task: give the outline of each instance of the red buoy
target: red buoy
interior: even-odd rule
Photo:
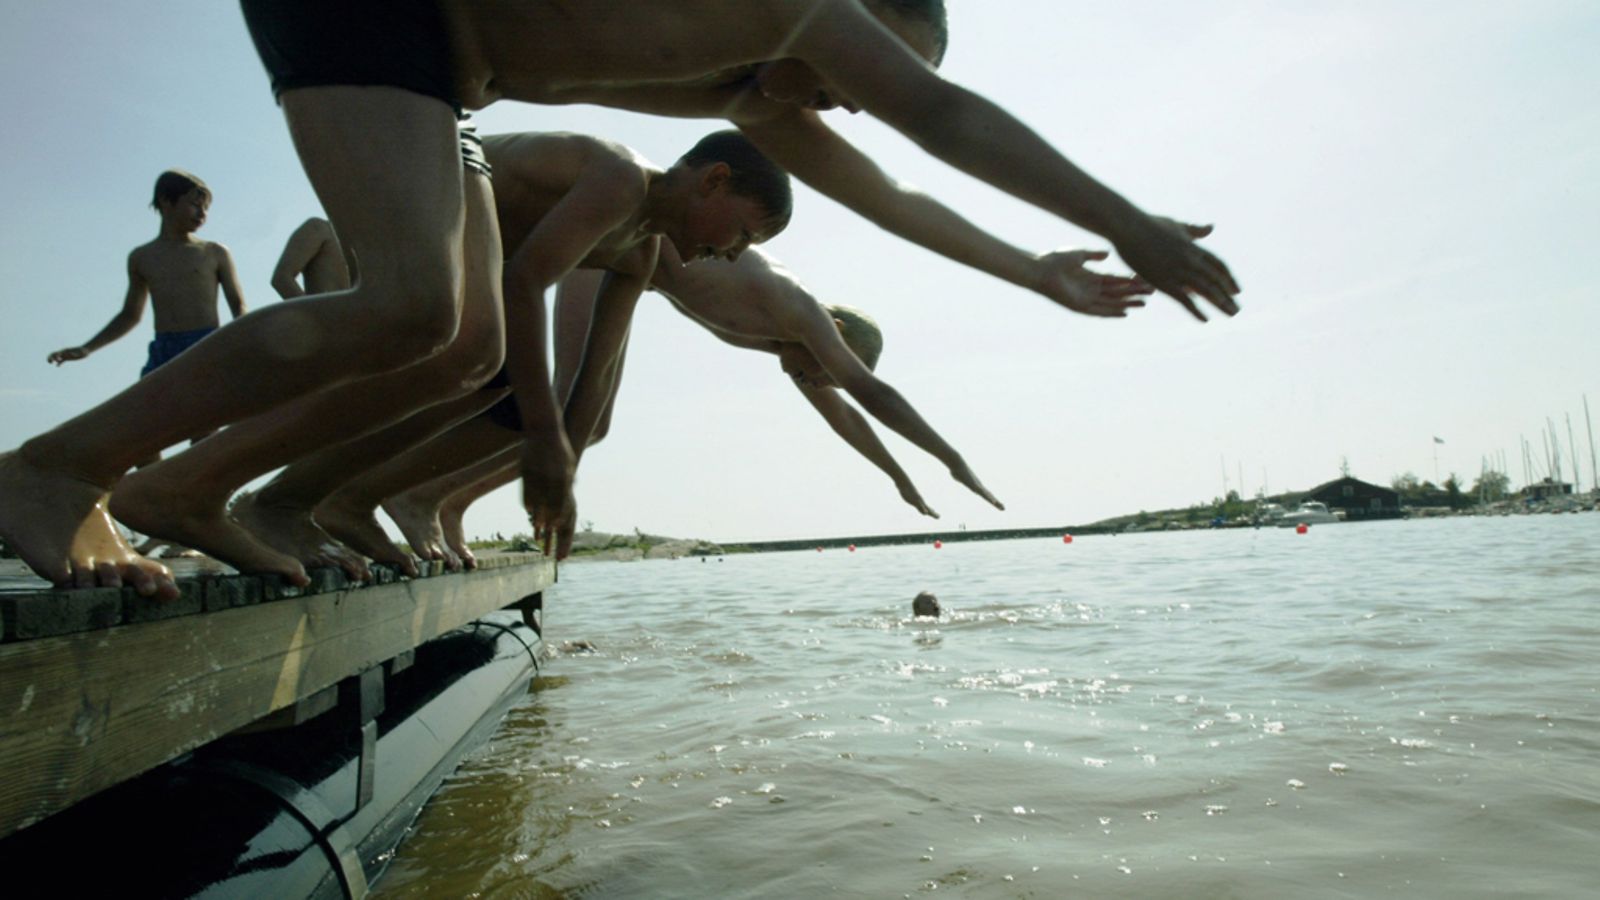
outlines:
[[[850,544],[848,547],[848,551],[853,553],[856,549],[856,545]]]
[[[935,540],[933,544],[934,549],[941,549],[943,545],[941,540]]]
[[[1308,524],[1304,523],[1299,523],[1295,529],[1297,534],[1305,534],[1308,532],[1309,528]]]
[[[1064,544],[1071,544],[1073,541],[1073,536],[1070,534],[1064,534],[1062,540]]]

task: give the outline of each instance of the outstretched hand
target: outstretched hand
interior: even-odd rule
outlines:
[[[1071,310],[1087,315],[1106,317],[1125,317],[1129,309],[1145,306],[1143,297],[1154,289],[1141,278],[1108,275],[1085,268],[1086,262],[1108,259],[1109,251],[1068,250],[1049,253],[1037,258],[1041,269],[1039,292]]]
[[[554,542],[559,553],[558,539],[564,534],[570,547],[571,524],[576,518],[575,502],[572,491],[575,469],[575,457],[564,433],[536,441],[525,441],[522,454],[521,471],[523,482],[523,502],[534,530],[535,541],[541,545],[545,554],[549,556]]]
[[[82,360],[89,355],[89,351],[81,346],[66,348],[50,353],[47,358],[47,362],[58,366],[68,361]]]
[[[950,468],[950,473],[954,479],[968,488],[1001,511],[1005,509],[1004,505],[984,487],[975,474],[964,461],[960,461]]]
[[[903,500],[918,510],[921,514],[935,519],[939,519],[939,514],[928,506],[913,483],[908,478],[897,482],[896,486]]]
[[[1202,323],[1207,320],[1191,295],[1197,295],[1228,315],[1235,315],[1239,309],[1233,297],[1240,289],[1225,264],[1217,257],[1195,243],[1213,230],[1211,225],[1198,226],[1159,216],[1142,216],[1142,221],[1115,238],[1114,243],[1123,261],[1157,290],[1174,298]]]

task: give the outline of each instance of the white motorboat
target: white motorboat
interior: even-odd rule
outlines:
[[[1341,521],[1324,503],[1317,501],[1304,501],[1295,510],[1284,512],[1274,522],[1279,527],[1295,527],[1302,524],[1308,525],[1332,523]]]

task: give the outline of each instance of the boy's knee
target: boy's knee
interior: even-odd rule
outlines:
[[[374,290],[375,313],[382,321],[382,340],[391,345],[396,353],[419,359],[431,357],[449,347],[457,336],[461,322],[458,298],[459,280],[451,277],[451,272],[435,270],[385,290]]]

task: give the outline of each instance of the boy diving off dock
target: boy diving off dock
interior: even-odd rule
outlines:
[[[650,288],[666,296],[673,306],[727,344],[775,354],[784,372],[835,432],[890,478],[903,500],[924,515],[938,517],[865,420],[840,394],[849,393],[868,413],[944,463],[953,478],[993,505],[1003,509],[962,458],[895,389],[872,373],[882,348],[882,334],[870,318],[849,307],[823,305],[772,255],[752,249],[733,263],[680,267],[671,246],[665,243]],[[380,504],[400,528],[415,553],[426,559],[473,563],[461,523],[466,509],[478,498],[516,479],[519,422],[509,397],[485,413],[357,479],[320,503],[315,519],[360,552],[392,562],[405,555],[384,535],[374,516]],[[588,433],[587,447],[600,442],[608,432],[626,348],[604,352],[605,337],[592,331],[600,285],[596,272],[576,271],[561,282],[555,310],[556,395],[568,398],[565,416],[572,439]],[[1099,275],[1081,266],[1106,254],[1072,250],[1060,255],[1080,266],[1074,287],[1083,303],[1130,298],[1150,291],[1139,279]],[[572,390],[581,364],[605,370],[597,381],[605,390],[582,399]],[[586,345],[607,357],[587,356]],[[600,401],[601,409],[579,408]]]
[[[524,436],[520,422],[545,422],[543,430],[527,429],[529,437],[561,426],[561,413],[552,400],[541,298],[547,288],[578,266],[603,271],[606,299],[630,310],[655,271],[661,246],[692,248],[692,259],[731,259],[784,230],[793,209],[789,177],[736,131],[708,134],[671,167],[659,170],[623,146],[583,135],[530,133],[487,136],[481,140],[492,180],[505,256],[504,296],[508,336],[505,377],[495,379],[488,388],[418,413],[386,429],[310,454],[295,462],[257,492],[241,497],[232,510],[235,519],[260,541],[307,564],[338,564],[358,578],[366,573],[365,561],[337,546],[312,517],[312,510],[343,483],[495,403],[509,387],[518,399],[518,439]],[[413,571],[412,562],[382,535],[360,537],[360,522],[321,522],[371,558]],[[260,473],[242,466],[226,471],[224,482],[236,488]],[[685,265],[673,252],[674,266]]]
[[[469,327],[466,283],[479,261],[490,284],[498,284],[498,260],[469,260],[467,231],[482,209],[481,191],[462,175],[455,116],[503,98],[543,104],[592,103],[657,114],[728,119],[792,174],[906,239],[1072,306],[1061,290],[1063,272],[988,235],[921,193],[901,186],[823,124],[816,111],[836,106],[867,111],[960,170],[1109,239],[1132,270],[1201,319],[1196,297],[1232,315],[1237,285],[1220,260],[1194,243],[1189,229],[1148,214],[1088,176],[996,104],[940,78],[930,64],[943,56],[946,34],[940,0],[697,0],[632,5],[599,0],[344,0],[243,0],[245,16],[313,188],[342,240],[360,262],[362,279],[351,291],[260,309],[104,403],[0,456],[0,532],[34,570],[57,584],[133,584],[141,593],[178,594],[168,570],[134,555],[103,515],[108,491],[149,530],[193,544],[213,544],[245,571],[276,572],[304,584],[300,564],[255,542],[227,522],[223,496],[205,487],[210,458],[176,462],[207,449],[214,439],[124,478],[130,465],[188,436],[232,424],[265,460],[293,439],[298,450],[313,450],[377,429],[438,399],[405,394],[382,375],[432,362],[430,384],[460,385],[493,368],[495,325]],[[540,529],[556,527],[571,491],[571,449],[555,427],[525,459],[525,502]],[[1079,311],[1117,317],[1141,303],[1129,299]]]

